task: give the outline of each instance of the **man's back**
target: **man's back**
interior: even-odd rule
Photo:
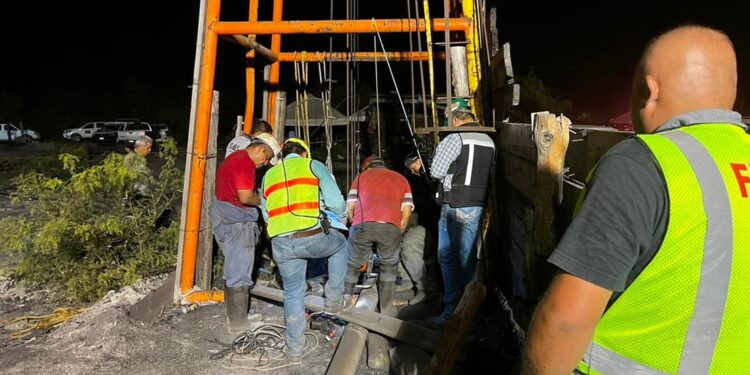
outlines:
[[[407,180],[400,174],[385,168],[372,168],[363,172],[355,178],[347,199],[347,203],[355,203],[352,221],[354,225],[369,221],[391,223],[400,228],[402,204],[412,203],[412,194]]]

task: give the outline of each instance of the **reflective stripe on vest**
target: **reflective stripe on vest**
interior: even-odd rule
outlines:
[[[320,211],[319,194],[319,180],[313,173],[311,169],[312,160],[304,158],[289,158],[283,160],[267,172],[264,179],[264,195],[266,199],[266,209],[269,215],[267,230],[270,237],[288,234],[313,228],[319,224]]]
[[[748,325],[743,323],[749,309],[741,303],[748,285],[748,235],[734,227],[733,214],[750,212],[750,200],[743,200],[731,171],[730,162],[750,162],[750,138],[737,126],[725,124],[707,124],[692,126],[640,137],[653,153],[663,172],[669,194],[670,208],[668,228],[661,247],[651,262],[602,317],[591,345],[579,367],[580,372],[595,374],[693,374],[726,373],[730,369],[739,370],[738,366],[748,368],[744,357],[750,350],[747,343]],[[729,325],[735,332],[725,332]],[[736,289],[734,297],[729,294]]]

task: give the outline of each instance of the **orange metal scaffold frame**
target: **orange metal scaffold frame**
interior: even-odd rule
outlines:
[[[256,35],[272,35],[271,51],[279,56],[279,60],[271,65],[269,82],[268,121],[274,125],[275,89],[279,82],[280,63],[296,60],[294,53],[281,53],[281,34],[354,34],[395,33],[422,32],[426,29],[425,19],[332,20],[282,21],[283,0],[274,0],[272,21],[258,21],[258,0],[250,0],[249,18],[248,22],[221,22],[219,19],[221,0],[207,0],[205,30],[201,68],[196,123],[190,125],[195,127],[191,156],[190,178],[188,189],[188,199],[183,246],[180,250],[182,262],[179,271],[179,295],[188,303],[223,301],[223,293],[219,291],[194,291],[196,260],[204,184],[208,141],[218,39],[219,35],[248,35],[252,38]],[[427,59],[426,53],[404,52],[375,53],[371,52],[351,53],[307,53],[307,61],[327,60],[344,61],[348,59],[364,61],[382,59],[386,56],[395,61],[415,61]],[[466,18],[453,18],[448,20],[436,19],[431,22],[432,31],[444,31],[469,32],[473,26],[471,20]],[[253,112],[255,82],[253,61],[246,68],[247,92],[245,131],[249,133]],[[253,50],[248,55],[253,58]]]

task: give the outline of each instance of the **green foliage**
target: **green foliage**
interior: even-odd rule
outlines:
[[[131,284],[143,277],[168,271],[174,267],[178,233],[178,223],[160,224],[180,192],[183,174],[174,166],[177,149],[174,141],[170,139],[163,144],[159,155],[161,166],[158,176],[154,176],[148,169],[143,158],[134,154],[125,156],[111,152],[102,162],[87,168],[79,167],[80,155],[60,154],[59,159],[67,176],[62,178],[31,171],[14,178],[15,190],[12,195],[12,204],[21,205],[26,209],[24,214],[0,219],[0,251],[15,253],[20,260],[15,276],[60,292],[71,301],[90,301],[98,299],[110,290]],[[139,195],[139,186],[148,186],[148,196]]]

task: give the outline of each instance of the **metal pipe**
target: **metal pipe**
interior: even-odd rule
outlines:
[[[244,134],[250,134],[254,115],[255,89],[255,50],[259,50],[259,53],[264,54],[256,46],[261,46],[255,42],[255,35],[248,35],[247,37],[241,36],[246,39],[251,50],[247,56],[247,63],[245,71],[246,79],[246,100],[244,121],[243,130]],[[258,18],[258,10],[259,0],[249,0],[249,22],[257,22]],[[241,39],[237,39],[241,35],[235,35],[235,39],[242,44]],[[251,41],[257,45],[253,48]],[[269,56],[264,55],[264,57],[269,58]],[[265,49],[269,52],[271,50]]]
[[[340,52],[307,52],[305,56],[305,61],[310,62],[332,61],[337,62],[353,61],[366,62],[383,61],[386,57],[391,61],[423,61],[428,60],[429,56],[427,52]],[[276,55],[279,62],[288,62],[301,61],[302,54],[290,52],[282,52]],[[445,52],[439,52],[432,57],[438,60],[445,60]]]
[[[257,42],[256,40],[243,35],[232,35],[231,40],[235,42],[241,46],[249,50],[246,56],[248,59],[254,56],[256,51],[260,55],[272,62],[278,61],[278,56],[273,51]]]
[[[264,35],[271,34],[278,35],[280,44],[280,34],[348,34],[375,33],[375,25],[380,33],[403,33],[411,31],[425,31],[427,26],[424,19],[413,20],[405,19],[357,20],[311,20],[281,21],[279,11],[279,19],[272,21],[250,22],[219,22],[214,29],[216,33],[221,35],[250,34]],[[470,20],[462,18],[452,18],[448,30],[466,32],[472,25]],[[433,31],[445,31],[447,24],[444,19],[436,19],[429,23]],[[277,52],[274,48],[273,37],[271,49]],[[275,5],[284,0],[275,0]]]
[[[268,117],[267,121],[274,127],[276,126],[276,102],[277,92],[280,76],[280,64],[278,61],[272,64],[271,64],[269,80],[267,83],[268,90]],[[283,12],[283,0],[274,0],[273,7],[272,22],[268,23],[274,25],[283,24],[286,22],[282,22]],[[272,34],[271,51],[276,54],[281,52],[281,32],[276,32],[268,33],[254,32],[254,34]],[[246,26],[262,24],[264,22],[258,22],[256,23],[240,23]],[[241,32],[235,34],[247,34],[250,32]]]
[[[181,291],[184,295],[194,287],[196,256],[200,223],[205,175],[206,154],[207,150],[213,92],[217,46],[217,35],[213,29],[219,19],[221,0],[208,0],[206,19],[206,30],[199,91],[197,119],[195,125],[195,135],[192,153],[192,157],[184,242],[180,286]]]

